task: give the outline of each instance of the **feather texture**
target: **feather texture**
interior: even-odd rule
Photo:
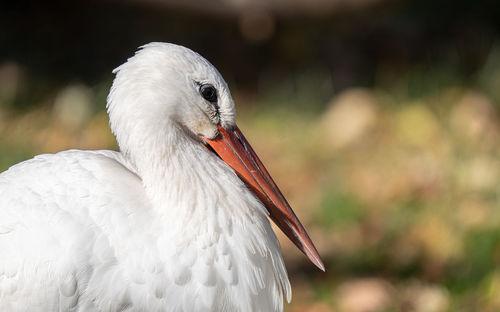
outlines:
[[[263,205],[224,162],[203,147],[190,131],[202,132],[208,136],[212,130],[199,115],[200,105],[192,104],[194,95],[185,90],[193,77],[199,80],[209,80],[219,87],[221,97],[221,123],[234,124],[234,105],[223,79],[207,61],[188,49],[168,44],[151,44],[119,68],[108,102],[111,124],[122,152],[72,150],[49,155],[41,155],[12,167],[0,175],[0,311],[283,311],[283,295],[289,301],[292,294],[278,243],[267,218],[267,212]],[[187,116],[179,117],[180,111]]]

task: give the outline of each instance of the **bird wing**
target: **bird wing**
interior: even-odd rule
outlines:
[[[74,150],[48,155],[41,155],[12,167],[0,175],[0,311],[33,311],[33,307],[38,307],[40,311],[72,311],[86,302],[90,310],[97,295],[85,291],[91,283],[119,283],[122,276],[112,269],[121,236],[128,233],[132,222],[140,222],[141,218],[127,218],[140,208],[148,204],[140,181],[118,152],[106,151],[81,151]],[[122,305],[119,299],[127,294],[108,293],[108,297],[114,300],[104,301]],[[93,289],[103,289],[106,287],[93,287]],[[118,310],[108,305],[109,310]],[[107,294],[99,294],[100,299]]]

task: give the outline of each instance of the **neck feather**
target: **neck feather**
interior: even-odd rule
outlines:
[[[261,205],[256,203],[254,196],[248,191],[243,183],[229,167],[197,141],[185,133],[184,129],[178,126],[173,126],[164,130],[161,136],[144,136],[141,141],[141,148],[133,150],[140,152],[129,156],[135,165],[142,180],[147,193],[153,204],[155,210],[162,215],[189,220],[196,215],[206,215],[214,214],[214,210],[221,208],[220,202],[229,201],[233,204],[239,204],[245,206],[257,206],[260,210]]]

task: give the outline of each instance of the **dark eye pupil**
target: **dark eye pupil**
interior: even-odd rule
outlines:
[[[217,100],[217,96],[216,91],[214,87],[210,85],[202,85],[200,88],[200,92],[204,99],[210,102],[216,102]]]

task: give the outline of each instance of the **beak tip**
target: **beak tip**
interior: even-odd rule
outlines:
[[[316,265],[321,271],[325,272],[326,270],[324,265],[322,261],[320,260],[319,259],[318,263],[315,263]]]
[[[305,253],[312,263],[322,271],[325,272],[325,267],[323,262],[316,250],[315,249],[316,253]]]
[[[297,227],[295,232],[295,236],[289,237],[292,241],[307,257],[312,263],[322,271],[325,272],[325,267],[320,255],[309,236],[302,225],[297,218]],[[285,234],[288,233],[284,230]]]

